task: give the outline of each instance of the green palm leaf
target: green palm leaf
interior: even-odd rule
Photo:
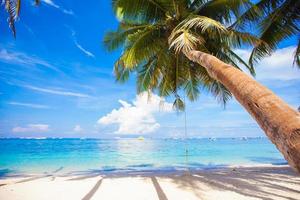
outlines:
[[[21,0],[2,0],[2,4],[0,5],[4,5],[4,7],[6,11],[8,14],[8,19],[7,19],[9,27],[11,30],[14,37],[15,39],[16,37],[16,31],[15,22],[19,19],[21,10]],[[35,0],[35,5],[39,5],[40,1],[41,0]]]
[[[252,65],[260,60],[265,57],[270,55],[278,48],[278,44],[282,41],[291,37],[299,35],[300,31],[300,0],[260,0],[241,16],[232,26],[233,27],[242,30],[247,26],[252,25],[260,28],[258,30],[259,37],[264,43],[258,43],[253,50],[249,61],[250,65]],[[297,60],[297,54],[295,54],[294,60]],[[299,66],[300,68],[299,62],[293,62]]]

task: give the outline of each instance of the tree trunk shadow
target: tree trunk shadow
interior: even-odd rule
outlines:
[[[97,182],[94,186],[82,199],[83,200],[90,200],[97,191],[99,188],[102,182],[103,178],[102,178],[98,181]]]
[[[42,176],[37,176],[22,180],[18,181],[13,184],[16,184],[21,183],[28,182],[43,178],[50,177],[53,175],[44,175]]]
[[[46,172],[45,171],[45,175],[36,176],[22,180],[16,182],[13,184],[28,182],[43,178],[50,177],[52,177],[52,181],[54,181],[56,177],[56,174],[64,168],[62,167],[59,168],[50,173]]]
[[[155,177],[151,177],[152,182],[158,196],[159,200],[168,200],[167,196],[166,195],[159,184],[156,178]]]

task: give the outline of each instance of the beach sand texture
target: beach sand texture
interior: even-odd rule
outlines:
[[[139,173],[122,175],[118,174],[103,175],[94,173],[76,175],[58,174],[49,174],[36,176],[7,178],[0,179],[0,200],[68,200],[66,199],[74,200],[79,199],[88,200],[90,199],[109,200],[192,200],[198,199],[205,200],[222,200],[247,199],[252,200],[256,199],[271,200],[276,199],[281,200],[285,199],[292,200],[300,200],[300,176],[296,174],[288,167],[241,167],[234,170],[231,168],[199,171],[190,173],[176,172],[168,174]]]

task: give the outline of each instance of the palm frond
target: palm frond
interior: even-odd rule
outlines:
[[[188,18],[182,21],[175,29],[176,30],[181,29],[188,30],[194,28],[198,30],[202,33],[208,32],[209,33],[217,32],[222,33],[226,33],[227,31],[226,27],[224,26],[219,22],[211,18],[204,16],[193,15]]]
[[[196,14],[206,16],[212,19],[214,19],[222,23],[226,24],[230,24],[233,20],[233,19],[237,18],[244,12],[251,7],[252,4],[250,0],[212,0],[214,1],[208,0],[199,0],[201,1],[197,1],[197,6],[195,3],[196,10]]]
[[[190,66],[187,70],[187,78],[184,83],[184,89],[187,96],[190,101],[195,101],[198,97],[200,93],[199,87],[199,83],[197,75],[197,71],[195,67]]]
[[[240,63],[242,64],[248,69],[252,76],[255,76],[256,75],[254,67],[245,62],[242,58],[233,51],[230,49],[229,50],[228,48],[227,53],[235,59]]]
[[[152,27],[152,25],[142,30],[140,30],[132,34],[128,35],[124,53],[123,60],[126,66],[127,67],[131,68],[135,67],[140,63],[145,62],[143,61],[147,60],[155,54],[161,49],[163,45],[167,45],[166,41],[161,38],[160,36],[161,28],[153,25]]]
[[[112,51],[117,49],[121,46],[126,44],[125,43],[129,35],[134,33],[140,30],[146,29],[149,25],[145,24],[134,24],[120,23],[120,24],[119,28],[115,31],[108,31],[104,37],[103,42],[107,50]]]
[[[235,48],[239,48],[243,46],[244,45],[254,46],[263,45],[267,47],[268,47],[268,44],[258,37],[250,33],[237,31],[237,30],[230,29],[228,32],[228,38],[227,38],[229,45]]]
[[[198,37],[194,35],[187,30],[177,30],[172,33],[168,39],[168,40],[170,48],[171,50],[173,47],[177,55],[180,52],[188,52],[192,50],[196,49],[197,46],[202,44],[204,42],[203,38],[202,38],[198,36]]]
[[[21,5],[21,1],[19,0],[5,0],[4,2],[6,11],[7,11],[9,16],[8,17],[8,23],[10,28],[12,32],[14,37],[16,37],[16,32],[15,23],[17,20],[19,16],[20,12]]]
[[[155,58],[151,59],[146,63],[147,64],[141,66],[139,70],[138,68],[137,75],[137,92],[140,93],[146,91],[152,90],[157,87],[159,79],[160,79],[160,73],[159,68],[157,65],[157,59]]]
[[[15,39],[16,37],[16,29],[15,24],[18,19],[19,19],[21,11],[21,0],[2,0],[2,2],[1,7],[3,4],[6,11],[8,14],[8,19],[7,19],[9,27]],[[39,5],[40,1],[41,0],[35,0],[35,5]]]
[[[140,21],[151,22],[160,20],[166,17],[166,14],[171,7],[172,9],[172,5],[170,1],[156,0],[114,0],[112,2],[113,4],[113,8],[116,14],[121,21],[124,20],[131,20]]]
[[[251,24],[251,22],[256,22],[260,20],[264,16],[264,12],[261,8],[261,6],[260,4],[265,0],[261,0],[263,1],[259,1],[257,4],[253,4],[248,10],[247,9],[244,13],[237,17],[236,21],[232,24],[231,23],[230,28],[233,28],[237,30],[244,30],[245,28],[249,28],[249,27]]]
[[[130,74],[132,71],[130,68],[126,68],[122,59],[121,58],[115,62],[114,67],[114,73],[117,81],[121,83],[125,83],[129,78]]]
[[[243,28],[243,23],[247,24],[252,23],[258,27],[259,34],[259,38],[263,41],[256,45],[251,54],[249,61],[250,65],[252,65],[260,60],[265,57],[270,55],[278,48],[278,44],[282,41],[291,37],[299,34],[300,30],[299,26],[300,20],[300,1],[296,0],[261,0],[252,8],[248,12],[248,17],[240,18],[235,27]],[[259,10],[262,14],[258,17],[255,18],[251,17],[249,13],[253,11],[254,9]],[[247,13],[244,15],[247,16]]]
[[[208,87],[210,92],[214,95],[218,102],[219,102],[225,107],[227,101],[231,99],[232,98],[232,94],[231,93],[224,85],[217,81],[213,81],[209,87]]]
[[[170,96],[173,92],[173,88],[169,77],[167,76],[163,76],[159,83],[157,88],[158,92],[159,95],[165,97]]]
[[[294,64],[296,64],[300,69],[300,37],[298,40],[298,44],[295,52],[294,59]]]
[[[177,93],[175,96],[175,99],[173,105],[173,109],[179,112],[182,111],[186,110],[185,109],[185,105],[183,101]]]

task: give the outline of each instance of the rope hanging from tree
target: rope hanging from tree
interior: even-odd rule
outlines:
[[[189,171],[188,162],[189,151],[188,150],[188,145],[187,130],[187,125],[186,110],[186,103],[185,94],[184,96],[184,106],[185,104],[184,113],[184,135],[185,139],[184,137],[185,145],[185,163],[187,172]]]

